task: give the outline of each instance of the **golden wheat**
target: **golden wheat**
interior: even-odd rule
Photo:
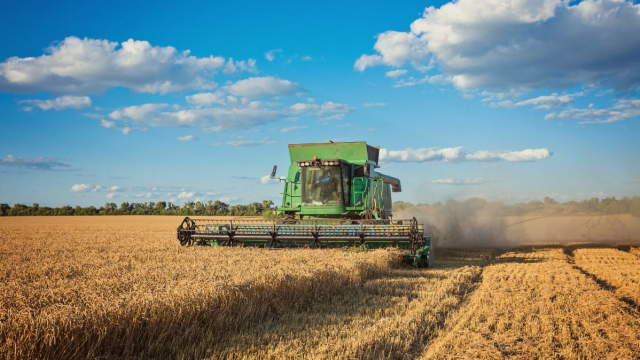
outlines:
[[[495,258],[493,250],[437,250],[437,266],[419,270],[400,265],[400,254],[388,250],[360,253],[326,249],[274,250],[239,248],[180,247],[174,237],[179,217],[74,217],[70,218],[0,218],[0,358],[291,358],[505,358],[640,358],[640,315],[631,302],[637,285],[640,251],[636,246],[627,253],[612,249],[579,249],[579,244],[529,247],[514,250]]]
[[[198,349],[188,346],[206,334],[220,334],[266,319],[270,315],[307,307],[310,302],[321,300],[351,285],[358,285],[368,279],[389,271],[399,260],[397,254],[386,251],[356,253],[337,250],[277,250],[230,248],[182,248],[174,240],[166,219],[106,219],[99,221],[89,218],[47,219],[20,218],[16,219],[2,219],[0,236],[2,259],[0,266],[0,357],[21,359],[30,358],[128,357],[190,357],[198,354]]]
[[[509,357],[518,359],[543,358],[578,358],[601,359],[638,358],[640,354],[640,319],[637,312],[623,308],[623,304],[608,291],[600,289],[596,283],[570,265],[566,256],[560,248],[508,252],[496,259],[496,263],[485,267],[482,283],[462,308],[452,317],[436,339],[424,352],[423,358],[461,358],[476,359]]]
[[[436,332],[450,311],[459,306],[465,294],[472,289],[481,269],[478,265],[486,256],[470,256],[458,251],[453,261],[440,261],[437,268],[428,270],[406,269],[395,269],[389,275],[368,281],[364,286],[337,295],[329,302],[316,302],[312,308],[302,313],[289,312],[276,322],[262,323],[227,340],[212,351],[211,358],[303,358],[357,358],[362,359],[401,358],[420,350]]]
[[[575,264],[589,273],[604,281],[609,285],[615,287],[615,292],[619,297],[626,298],[633,300],[636,304],[640,304],[640,257],[633,254],[615,249],[596,248],[594,249],[579,249],[574,251]]]

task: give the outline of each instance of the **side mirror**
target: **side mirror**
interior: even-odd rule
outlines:
[[[277,165],[274,165],[274,166],[271,173],[270,178],[275,178],[277,169]]]

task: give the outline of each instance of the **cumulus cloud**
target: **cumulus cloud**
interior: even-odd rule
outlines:
[[[408,71],[409,70],[401,69],[395,69],[397,70],[392,70],[385,73],[385,77],[396,78],[406,74]]]
[[[282,51],[282,49],[274,49],[265,53],[265,59],[270,62],[272,62],[275,58],[277,53],[283,52]]]
[[[640,5],[624,0],[588,0],[577,2],[558,0],[461,0],[444,4],[440,8],[428,7],[421,18],[412,23],[408,32],[387,31],[379,35],[374,46],[375,55],[362,55],[354,64],[355,70],[362,71],[369,67],[381,65],[400,67],[408,63],[420,70],[435,64],[447,75],[451,76],[454,85],[460,89],[489,88],[503,89],[516,88],[567,88],[579,84],[620,89],[634,88],[640,84],[640,35]]]
[[[146,132],[149,130],[145,128],[135,127],[133,127],[129,126],[112,121],[101,119],[100,126],[106,129],[112,129],[120,132],[125,135],[127,135],[133,132]]]
[[[0,64],[0,91],[25,92],[47,91],[72,94],[85,93],[99,93],[114,87],[125,87],[138,92],[153,93],[163,93],[196,89],[212,89],[217,86],[211,77],[224,68],[224,72],[255,71],[255,59],[244,62],[225,61],[221,56],[198,57],[192,56],[188,50],[180,52],[173,47],[152,46],[149,42],[130,39],[121,43],[98,39],[67,37],[66,39],[47,48],[45,54],[35,57],[12,57]]]
[[[82,183],[80,184],[75,184],[70,188],[70,192],[112,192],[106,196],[109,198],[112,198],[116,196],[115,192],[126,191],[119,186],[106,187],[99,185],[95,185]]]
[[[281,129],[280,132],[285,133],[287,133],[300,130],[305,129],[308,127],[306,126],[293,126],[289,127],[286,127]]]
[[[531,106],[537,109],[544,109],[548,110],[554,108],[564,107],[573,104],[575,97],[583,95],[581,93],[575,94],[569,94],[559,95],[553,92],[553,94],[515,102],[510,100],[489,103],[491,107],[507,107],[512,108],[526,106]]]
[[[116,193],[110,193],[106,195],[107,200],[108,199],[112,199],[116,197],[117,197],[118,194]]]
[[[283,113],[273,109],[261,102],[227,97],[225,106],[208,108],[195,108],[179,110],[170,109],[168,104],[146,104],[121,108],[110,113],[109,118],[132,124],[153,126],[186,127],[200,126],[212,131],[247,129],[273,121],[283,117]]]
[[[229,58],[223,70],[223,73],[228,74],[233,74],[239,72],[244,72],[255,73],[257,72],[256,63],[256,59],[250,59],[247,61],[241,60],[243,61],[234,61],[233,58]]]
[[[380,150],[380,161],[385,163],[396,162],[445,162],[449,163],[468,162],[485,162],[496,161],[519,162],[528,162],[545,159],[553,155],[548,149],[529,149],[518,151],[489,151],[483,150],[474,152],[470,152],[462,147],[454,147],[452,148],[426,148],[414,149],[408,148],[404,150],[388,150],[384,148]]]
[[[178,199],[188,199],[194,197],[196,193],[192,191],[181,191],[177,196]]]
[[[579,124],[594,124],[611,123],[640,117],[640,100],[634,99],[622,99],[617,101],[614,105],[608,108],[598,109],[591,106],[588,108],[573,108],[548,114],[545,117],[546,120],[567,120],[571,119],[584,120]]]
[[[489,180],[478,178],[474,178],[470,179],[438,179],[430,181],[434,184],[447,185],[455,185],[459,186],[470,185],[480,185],[495,181],[496,180]]]
[[[54,99],[46,100],[32,99],[34,100],[24,100],[17,102],[20,104],[24,104],[28,105],[27,110],[34,106],[46,111],[53,109],[57,111],[68,108],[78,109],[88,107],[92,105],[91,99],[87,96],[62,96]]]
[[[55,157],[46,157],[24,158],[14,156],[10,154],[0,159],[0,166],[10,166],[26,168],[30,169],[43,170],[60,170],[69,169],[70,165],[63,163]]]
[[[189,142],[197,140],[198,138],[192,135],[185,135],[187,136],[182,136],[177,138],[178,141],[185,142]]]
[[[236,146],[247,147],[254,146],[267,145],[276,143],[276,140],[271,139],[267,138],[262,138],[264,139],[256,140],[247,140],[243,139],[225,142],[218,143],[214,143],[211,145],[218,146]]]
[[[249,98],[258,98],[267,96],[290,95],[296,93],[299,89],[298,84],[285,80],[268,76],[266,77],[253,77],[237,81],[237,82],[224,88],[230,93],[237,96],[243,96]]]
[[[93,185],[87,184],[81,183],[83,184],[75,184],[70,188],[70,192],[98,192],[105,189],[100,185]]]
[[[344,114],[350,112],[355,109],[347,104],[337,103],[331,101],[327,101],[320,105],[312,103],[297,103],[289,107],[289,111],[294,114],[318,115],[319,116],[331,114]]]
[[[393,86],[394,88],[405,87],[409,87],[423,84],[428,83],[434,85],[444,85],[452,82],[452,78],[448,77],[441,74],[431,76],[426,75],[421,78],[417,79],[413,77],[411,77],[404,79],[397,80]]]
[[[214,104],[224,104],[226,96],[224,93],[220,92],[213,93],[209,92],[204,93],[200,93],[192,95],[186,97],[187,102],[193,105],[198,106],[204,106]]]

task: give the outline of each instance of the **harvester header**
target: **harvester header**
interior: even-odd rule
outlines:
[[[416,219],[398,220],[392,218],[392,205],[391,192],[401,192],[401,184],[399,179],[378,172],[379,146],[369,146],[366,142],[328,142],[330,143],[289,144],[290,163],[286,177],[279,178],[284,185],[281,204],[276,211],[281,218],[277,220],[244,220],[222,221],[214,219],[195,219],[185,218],[178,229],[178,238],[182,245],[194,244],[259,246],[272,248],[305,246],[316,247],[336,247],[357,246],[367,248],[395,247],[407,250],[407,259],[417,266],[431,266],[433,254],[430,237],[424,237],[423,225],[417,223]],[[275,178],[276,166],[271,176]]]

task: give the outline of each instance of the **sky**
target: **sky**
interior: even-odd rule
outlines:
[[[287,144],[335,141],[363,141],[381,147],[381,172],[401,179],[404,190],[393,199],[422,203],[479,197],[511,203],[535,200],[550,196],[560,201],[640,195],[640,5],[630,1],[486,0],[380,2],[376,1],[238,1],[230,2],[100,1],[30,2],[6,0],[0,20],[0,203],[100,206],[108,202],[193,201],[220,200],[232,204],[281,199],[283,184],[267,178],[274,164],[285,177],[289,161]]]

